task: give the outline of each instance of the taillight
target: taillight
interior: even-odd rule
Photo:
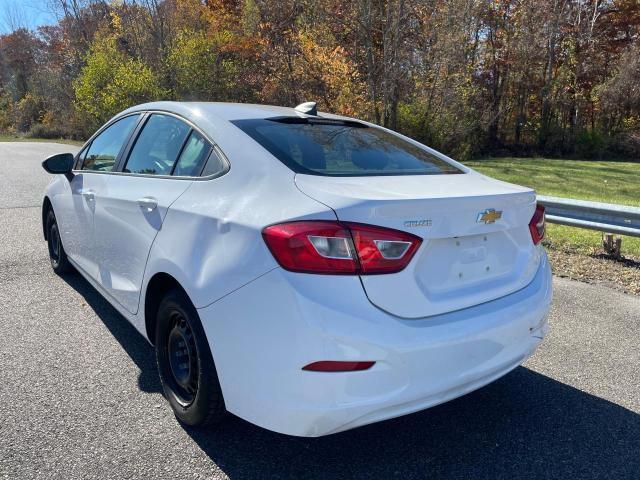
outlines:
[[[532,218],[529,223],[529,227],[532,238],[534,245],[539,244],[544,237],[545,233],[545,207],[541,205],[537,205],[535,212]]]
[[[357,223],[345,223],[351,233],[360,264],[360,274],[379,274],[397,272],[405,268],[410,261],[422,241],[419,237],[405,232]]]
[[[357,223],[345,223],[334,221],[298,221],[266,227],[263,231],[263,237],[268,247],[280,265],[290,271],[310,273],[363,275],[374,274],[395,273],[405,268],[410,261],[421,242],[421,238],[401,231]]]
[[[275,225],[265,228],[262,233],[265,241],[271,252],[280,265],[287,270],[299,272],[337,274],[357,274],[358,265],[353,250],[353,245],[350,233],[347,228],[337,222],[327,221],[301,221]]]

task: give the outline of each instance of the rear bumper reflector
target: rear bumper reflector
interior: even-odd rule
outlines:
[[[358,371],[366,370],[372,367],[376,363],[373,361],[319,361],[308,364],[301,369],[306,371],[327,372],[335,372]]]

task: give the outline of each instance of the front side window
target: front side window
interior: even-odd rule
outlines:
[[[117,121],[109,126],[93,139],[86,153],[82,166],[82,170],[103,171],[113,171],[116,159],[125,142],[135,127],[141,115],[137,114],[125,117]]]
[[[387,131],[352,121],[338,121],[320,118],[316,119],[293,117],[277,117],[279,118],[238,120],[233,123],[295,172],[329,176],[419,175],[455,174],[463,172],[454,166],[423,149]]]
[[[123,172],[130,173],[157,175],[170,175],[177,158],[191,129],[187,124],[170,115],[158,114],[151,114],[130,152],[129,156]]]
[[[91,145],[88,145],[78,154],[76,162],[76,169],[82,168],[84,162],[88,151],[90,146]]]

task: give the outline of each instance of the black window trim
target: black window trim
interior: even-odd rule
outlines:
[[[189,131],[178,153],[176,160],[173,165],[170,174],[173,177],[175,177],[174,173],[177,166],[188,143],[192,136],[194,132],[202,136],[202,137],[208,145],[208,149],[205,161],[204,162],[197,177],[201,177],[202,174],[205,170],[205,168],[213,151],[213,146],[209,140],[197,130],[192,127]]]
[[[83,165],[86,158],[86,156],[91,145],[91,143],[89,143],[76,154],[74,160],[74,165],[73,170],[81,170]]]
[[[131,112],[113,119],[102,127],[91,136],[76,155],[74,172],[108,175],[115,175],[164,179],[199,181],[206,181],[218,178],[228,173],[231,168],[231,164],[223,150],[201,129],[187,119],[176,113],[164,110],[157,109],[153,110],[143,110]],[[209,153],[200,173],[206,171],[206,167],[212,156],[216,155],[224,167],[217,172],[206,176],[181,176],[128,173],[123,171],[127,159],[137,139],[148,119],[154,113],[172,116],[186,123],[190,128],[187,140],[193,131],[198,132],[209,144],[210,148]],[[122,119],[132,115],[140,115],[140,119],[124,143],[117,157],[114,169],[110,171],[82,170],[82,165],[78,165],[80,157],[84,150],[89,147],[95,138],[107,128]],[[183,144],[172,169],[172,173],[185,145]]]
[[[175,161],[174,161],[170,172],[169,175],[174,176],[174,173],[177,165],[188,142],[191,137],[192,133],[195,130],[192,128],[190,128],[186,135],[178,152]]]
[[[112,173],[125,173],[123,170],[127,160],[136,141],[140,133],[146,124],[150,116],[148,112],[144,111],[139,122],[133,130],[131,134],[128,138],[124,145],[123,150],[118,158],[116,165]]]
[[[194,128],[188,123],[183,121],[189,128],[170,170],[169,174],[143,174],[131,172],[125,172],[125,168],[129,161],[132,152],[142,132],[154,114],[170,116],[164,113],[150,112],[146,112],[142,121],[136,129],[127,143],[124,153],[121,159],[120,157],[117,167],[113,170],[126,175],[146,176],[156,178],[172,177],[175,166],[178,161],[186,143]],[[174,116],[177,120],[182,121],[181,117]],[[181,176],[176,178],[193,178]]]

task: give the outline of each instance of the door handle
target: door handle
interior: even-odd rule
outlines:
[[[91,189],[84,189],[80,190],[80,192],[87,201],[94,201],[95,197],[95,191]]]
[[[143,197],[137,200],[137,201],[140,207],[150,212],[156,209],[158,205],[158,200],[152,197]]]

